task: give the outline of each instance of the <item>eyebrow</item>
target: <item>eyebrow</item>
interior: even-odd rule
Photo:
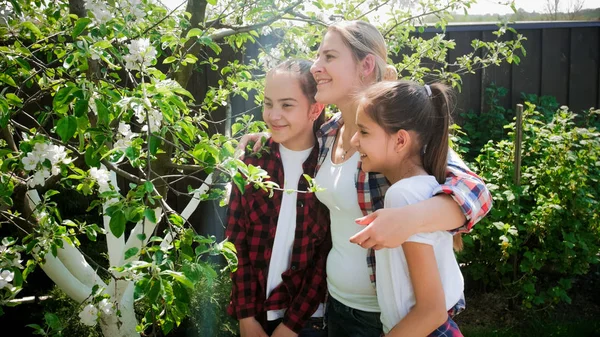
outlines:
[[[291,98],[286,98],[278,99],[277,102],[293,101],[296,102],[298,101],[294,98],[293,98],[289,97]],[[268,97],[264,97],[264,100],[272,101],[273,100]]]
[[[337,50],[333,49],[325,49],[327,50],[322,50],[318,51],[319,54],[323,54],[332,52],[337,53]]]

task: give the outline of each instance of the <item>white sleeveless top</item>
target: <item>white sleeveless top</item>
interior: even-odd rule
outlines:
[[[365,227],[355,223],[355,219],[363,216],[358,203],[356,184],[357,165],[360,157],[357,151],[345,162],[338,164],[332,163],[331,154],[325,159],[315,178],[316,184],[326,190],[315,193],[318,199],[327,206],[330,212],[332,241],[333,245],[327,260],[327,282],[329,294],[334,298],[345,305],[360,310],[370,312],[380,312],[375,289],[370,280],[370,273],[366,262],[367,250],[350,242],[349,238]]]

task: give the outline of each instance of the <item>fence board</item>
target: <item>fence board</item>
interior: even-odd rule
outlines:
[[[481,85],[481,70],[477,70],[474,74],[466,74],[462,75],[462,87],[460,92],[457,97],[457,103],[456,112],[454,117],[456,121],[460,123],[460,114],[472,110],[477,112],[480,111],[481,101],[481,94],[482,90]],[[454,62],[458,56],[461,56],[472,52],[471,41],[475,39],[482,39],[482,32],[478,31],[472,31],[458,32],[448,32],[448,39],[453,39],[456,43],[455,49],[449,51],[449,58],[450,62]],[[481,56],[481,52],[477,51],[473,56]]]
[[[511,96],[512,101],[511,108],[522,101],[521,96],[522,93],[539,95],[541,88],[541,74],[542,54],[541,49],[542,45],[541,36],[541,30],[526,30],[518,32],[528,38],[523,43],[527,52],[527,56],[521,59],[520,65],[512,65],[512,81]]]
[[[571,60],[569,82],[569,106],[575,112],[579,112],[583,109],[587,109],[596,105],[597,101],[598,87],[598,76],[594,76],[598,73],[599,52],[598,47],[599,41],[598,28],[590,27],[584,27],[582,28],[573,28],[571,31]]]
[[[560,104],[566,104],[569,102],[568,93],[569,84],[570,58],[571,53],[570,48],[571,33],[569,28],[560,28],[556,29],[542,29],[542,62],[541,85],[541,94],[555,96],[557,100]]]

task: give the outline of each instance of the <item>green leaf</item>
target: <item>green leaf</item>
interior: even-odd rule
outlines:
[[[193,289],[194,287],[193,283],[182,273],[170,270],[166,270],[161,273],[168,275],[172,277],[181,284],[190,289]]]
[[[242,175],[238,172],[233,176],[233,181],[243,195],[244,191],[245,193],[245,187],[246,183]]]
[[[97,109],[98,115],[98,122],[102,124],[108,125],[110,121],[109,116],[109,111],[107,107],[101,100],[97,99],[95,101]]]
[[[89,109],[89,101],[86,99],[78,99],[74,107],[74,113],[76,117],[82,117],[86,115]]]
[[[52,313],[50,313],[46,312],[44,315],[44,319],[47,325],[53,330],[59,330],[63,327],[62,326],[61,322],[58,316]]]
[[[158,148],[161,143],[161,140],[157,137],[153,135],[150,135],[149,140],[149,150],[150,154],[155,155],[157,154]]]
[[[57,124],[56,132],[61,138],[63,142],[66,142],[72,138],[75,134],[77,130],[77,121],[76,117],[72,116],[66,116],[59,120]]]
[[[144,212],[145,217],[146,217],[150,222],[155,223],[157,222],[156,215],[153,209],[147,208]]]
[[[136,247],[133,247],[129,249],[124,253],[124,259],[127,260],[136,255],[139,251],[140,250]]]
[[[154,186],[152,182],[150,181],[145,181],[144,184],[144,188],[147,194],[153,192],[154,188]]]
[[[208,3],[213,6],[216,6],[218,1],[216,0],[207,0]]]
[[[88,146],[85,152],[84,159],[85,157],[85,162],[88,166],[93,167],[99,168],[100,166],[101,158],[94,147],[90,146]]]
[[[112,47],[112,45],[110,41],[106,40],[102,40],[93,44],[94,47],[102,49],[106,49]]]
[[[26,28],[32,32],[37,37],[35,38],[40,38],[42,35],[42,33],[38,27],[34,24],[31,22],[27,21],[22,23],[22,27],[25,28]]]
[[[173,56],[170,56],[164,59],[163,64],[167,64],[175,62],[177,59],[177,58]]]
[[[122,236],[125,230],[126,220],[124,213],[120,210],[116,210],[112,215],[110,219],[109,226],[112,233],[114,235],[118,238]]]
[[[16,87],[18,87],[17,86],[13,78],[6,74],[2,73],[0,73],[0,81],[1,81],[11,86]]]
[[[197,28],[193,28],[186,34],[186,38],[195,37],[203,36],[202,35],[203,33],[201,29]]]
[[[153,278],[149,283],[146,289],[146,295],[150,301],[150,303],[156,303],[158,299],[159,293],[160,295],[161,285],[161,281],[159,278],[158,280]]]
[[[86,17],[82,18],[79,18],[75,24],[72,34],[73,39],[77,39],[75,38],[80,35],[86,28],[88,24],[92,22],[92,20]]]

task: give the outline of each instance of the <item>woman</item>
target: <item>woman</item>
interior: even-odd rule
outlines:
[[[359,155],[349,140],[358,129],[356,125],[357,94],[373,83],[396,78],[396,72],[387,63],[386,45],[382,35],[373,25],[362,21],[339,22],[329,27],[318,50],[317,58],[311,70],[317,84],[316,100],[320,103],[336,105],[340,111],[321,127],[317,134],[320,150],[315,181],[326,190],[318,193],[316,197],[330,209],[331,231],[333,247],[328,256],[327,267],[327,283],[330,296],[327,311],[329,336],[379,337],[382,332],[379,307],[375,290],[375,258],[372,248],[397,247],[413,234],[443,230],[454,231],[467,231],[491,209],[491,197],[485,185],[478,176],[468,170],[453,151],[449,153],[446,183],[435,190],[433,198],[403,207],[383,210],[383,197],[390,185],[383,175],[363,172]],[[263,135],[254,135],[243,140],[239,146],[244,147],[249,139],[258,139]],[[369,227],[361,232],[361,225],[376,219]],[[433,208],[440,212],[429,212]]]

